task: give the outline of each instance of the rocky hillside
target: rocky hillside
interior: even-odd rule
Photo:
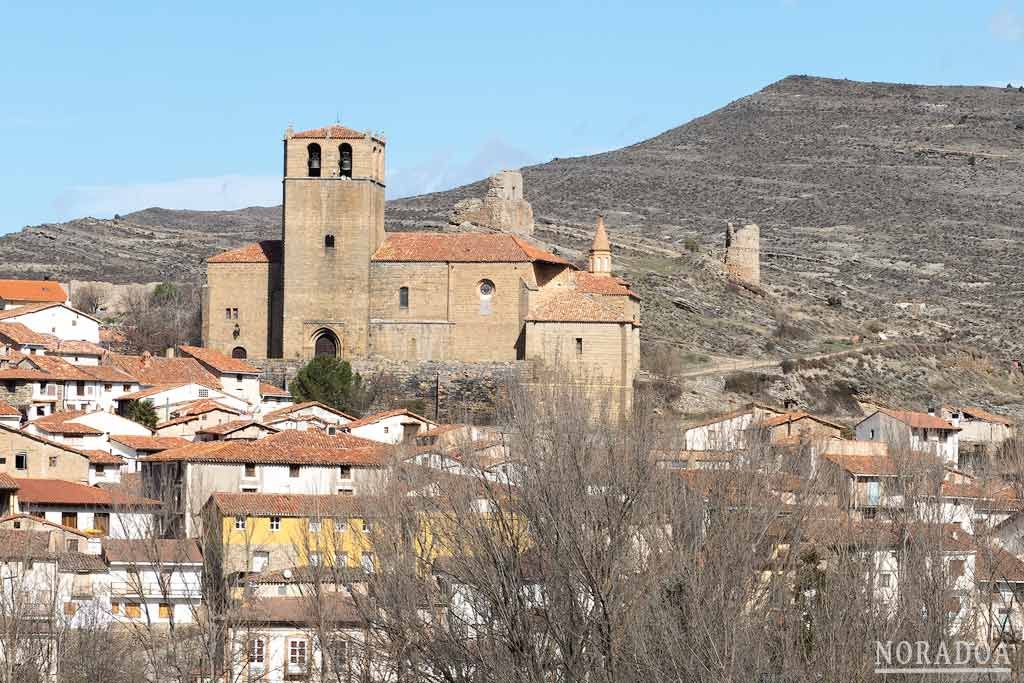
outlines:
[[[1012,312],[1024,286],[1024,250],[1018,218],[1024,209],[1024,92],[984,87],[939,87],[868,83],[793,76],[656,137],[619,150],[593,156],[562,159],[523,169],[526,192],[538,221],[536,237],[570,257],[582,256],[597,213],[605,213],[618,263],[645,298],[645,341],[665,342],[685,350],[690,363],[711,363],[717,358],[777,357],[835,352],[852,336],[878,333],[926,343],[950,341],[985,352],[1000,369],[1004,360],[1024,353],[1024,342]],[[278,235],[278,207],[225,212],[143,211],[111,221],[88,219],[34,227],[0,238],[0,275],[49,274],[56,277],[140,282],[201,277],[204,256],[245,242]],[[720,266],[725,226],[730,221],[760,224],[763,255],[763,292],[737,287],[723,276]],[[460,199],[483,196],[483,182],[445,192],[388,202],[387,224],[392,231],[445,226],[452,206]]]

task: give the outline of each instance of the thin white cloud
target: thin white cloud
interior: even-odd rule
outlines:
[[[991,18],[989,24],[990,30],[994,37],[1001,40],[1013,42],[1020,40],[1024,35],[1024,19],[1016,10],[1015,6],[1009,3],[1002,6]]]
[[[483,179],[499,170],[520,168],[540,161],[535,155],[514,147],[496,138],[485,143],[468,159],[459,159],[452,150],[440,151],[424,163],[388,172],[388,198],[399,198],[441,191]]]
[[[76,186],[66,190],[54,201],[55,209],[63,220],[84,216],[109,217],[152,207],[198,210],[227,210],[253,206],[272,206],[281,202],[281,182],[279,177],[228,175],[202,178],[190,178],[161,182],[116,185]]]

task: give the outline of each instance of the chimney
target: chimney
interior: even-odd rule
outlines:
[[[175,356],[175,350],[173,346],[172,347],[168,347],[165,351],[165,357],[168,358],[174,358]]]
[[[935,416],[936,414],[936,409],[934,406],[930,406],[927,411],[930,416]]]
[[[142,355],[142,366],[147,369],[151,364],[151,353],[148,351],[144,351]]]

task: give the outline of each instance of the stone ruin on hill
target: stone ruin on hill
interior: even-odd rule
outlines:
[[[758,224],[749,224],[737,229],[729,222],[726,232],[726,242],[725,267],[728,274],[747,284],[756,286],[760,286],[760,248],[759,239],[760,232]]]
[[[467,222],[482,227],[524,235],[532,235],[534,228],[533,212],[530,203],[523,198],[523,178],[519,171],[504,170],[489,177],[486,196],[482,199],[476,198],[466,199],[456,203],[449,218],[450,224],[459,225]]]

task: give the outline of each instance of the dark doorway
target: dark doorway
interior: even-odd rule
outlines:
[[[315,344],[315,356],[319,357],[323,356],[338,357],[338,341],[335,335],[328,331],[324,331],[317,338]]]

